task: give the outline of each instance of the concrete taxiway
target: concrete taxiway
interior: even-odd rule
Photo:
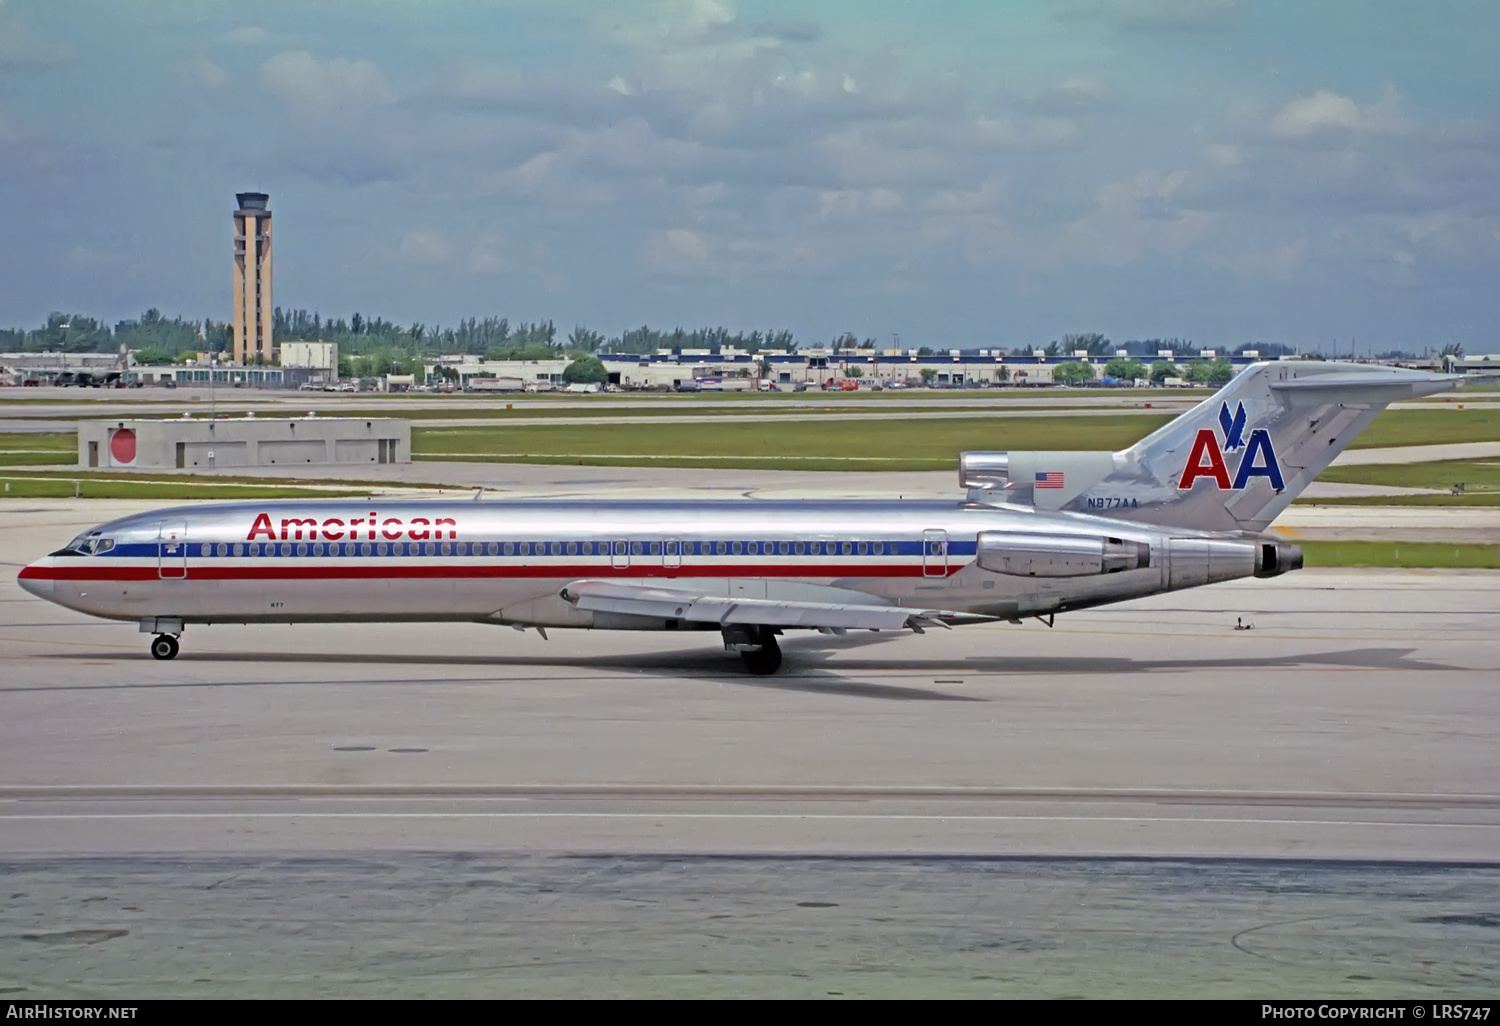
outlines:
[[[1052,630],[1038,623],[940,632],[788,637],[781,676],[749,678],[711,635],[554,632],[551,639],[480,625],[190,627],[177,661],[154,663],[134,625],[96,622],[26,596],[14,583],[16,565],[129,505],[80,502],[0,506],[0,853],[428,851],[1230,856],[1500,862],[1500,575],[1482,572],[1306,571],[1273,580],[1240,582],[1060,617]]]

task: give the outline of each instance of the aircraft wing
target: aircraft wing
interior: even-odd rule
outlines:
[[[687,589],[656,587],[614,581],[582,580],[567,584],[560,596],[581,609],[706,623],[755,625],[803,628],[866,629],[894,629],[990,620],[994,617],[938,609],[922,609],[882,604],[872,595],[868,604],[859,603],[749,598],[706,594]]]

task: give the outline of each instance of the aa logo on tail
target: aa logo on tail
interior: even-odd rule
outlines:
[[[1200,476],[1212,479],[1219,490],[1237,490],[1245,488],[1253,477],[1267,477],[1278,492],[1284,489],[1283,475],[1267,429],[1261,428],[1252,429],[1248,442],[1243,438],[1247,417],[1243,403],[1239,403],[1232,417],[1226,400],[1221,406],[1218,421],[1224,435],[1222,447],[1214,428],[1199,428],[1178,485],[1178,489],[1189,490]],[[1243,449],[1236,472],[1232,480],[1225,459],[1225,453],[1234,453]]]

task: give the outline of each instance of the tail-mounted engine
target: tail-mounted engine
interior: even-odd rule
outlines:
[[[1006,575],[1050,578],[1098,575],[1145,568],[1151,565],[1150,543],[1113,537],[1067,534],[1037,534],[995,531],[979,533],[977,540],[976,562],[982,569]]]

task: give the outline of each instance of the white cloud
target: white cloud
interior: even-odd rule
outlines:
[[[1274,138],[1291,141],[1302,141],[1322,137],[1355,134],[1391,134],[1405,131],[1407,124],[1399,109],[1399,102],[1394,89],[1388,87],[1380,100],[1362,109],[1350,98],[1322,88],[1307,96],[1294,98],[1270,119],[1266,128]]]
[[[966,216],[995,211],[1002,207],[1006,198],[1005,188],[1001,183],[988,179],[974,190],[946,189],[936,191],[923,202],[924,211],[936,215],[959,215]]]
[[[407,233],[401,238],[398,249],[401,259],[409,263],[424,266],[433,266],[445,264],[453,257],[453,246],[442,232],[435,229],[419,229]]]
[[[687,229],[671,229],[664,232],[662,241],[666,251],[674,257],[696,261],[703,261],[708,257],[707,247],[702,237],[697,233]]]
[[[1204,154],[1207,160],[1213,164],[1223,167],[1231,167],[1242,163],[1245,158],[1245,153],[1241,147],[1229,144],[1209,144],[1205,149]]]
[[[689,275],[706,273],[709,254],[708,244],[700,233],[686,228],[674,228],[653,233],[646,241],[641,251],[643,266],[650,272],[671,275]]]
[[[276,100],[285,121],[278,160],[282,166],[325,181],[349,185],[401,179],[421,169],[423,153],[434,145],[450,149],[452,141],[443,137],[441,127],[425,123],[399,104],[397,93],[373,61],[336,58],[321,60],[305,51],[283,51],[262,63],[259,76],[262,89]]]
[[[1077,77],[1064,80],[1037,95],[1028,105],[1029,109],[1038,114],[1071,116],[1096,112],[1112,105],[1113,99],[1109,91],[1101,81],[1090,77]]]
[[[820,215],[823,220],[855,218],[870,214],[890,213],[902,206],[900,193],[882,186],[868,189],[823,190],[818,193]]]
[[[311,121],[331,119],[395,103],[396,95],[377,66],[370,61],[336,58],[320,61],[307,51],[284,51],[268,59],[262,66],[260,74],[262,86],[282,103],[294,120]]]
[[[609,34],[618,41],[629,45],[653,48],[672,42],[680,43],[700,41],[732,24],[738,18],[734,4],[720,0],[655,0],[643,8],[644,17],[635,17],[632,10],[621,11],[611,4],[608,14],[599,16]]]
[[[185,70],[188,80],[197,87],[210,90],[219,90],[228,84],[229,76],[222,67],[200,55],[189,62]]]
[[[1083,266],[1131,266],[1153,259],[1178,264],[1188,247],[1198,240],[1215,217],[1211,213],[1188,206],[1179,195],[1189,178],[1189,171],[1179,169],[1169,172],[1143,172],[1130,178],[1107,183],[1097,191],[1094,206],[1054,235],[1044,250],[1059,269]]]

